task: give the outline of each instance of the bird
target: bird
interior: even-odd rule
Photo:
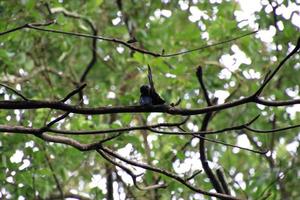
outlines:
[[[148,64],[148,75],[149,85],[142,85],[140,88],[141,95],[140,96],[140,105],[144,106],[147,105],[161,105],[165,103],[165,99],[164,101],[155,90],[154,85],[152,78],[152,74],[150,66]]]
[[[147,105],[152,105],[152,97],[150,95],[150,87],[147,85],[142,85],[140,88],[140,94],[141,92],[140,99],[140,105],[144,106]]]
[[[148,85],[142,85],[140,88],[141,95],[140,96],[140,105],[144,105],[142,106],[149,105],[161,105],[165,103],[165,99],[164,101],[156,92],[155,89],[152,88]]]
[[[150,96],[152,99],[152,104],[155,105],[161,105],[165,103],[165,99],[164,101],[155,90],[154,88],[149,87],[150,95]]]

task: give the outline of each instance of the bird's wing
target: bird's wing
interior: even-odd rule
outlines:
[[[152,98],[152,104],[155,105],[160,105],[165,103],[165,99],[164,101],[155,91],[151,91],[154,93],[151,94]]]

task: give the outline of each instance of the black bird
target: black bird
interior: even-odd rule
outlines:
[[[150,87],[149,89],[150,93],[150,97],[152,98],[152,104],[155,105],[160,105],[165,103],[165,101],[156,93],[155,89]]]
[[[150,87],[148,85],[144,85],[140,87],[140,93],[141,91],[140,100],[140,105],[152,105],[152,97],[150,95]]]
[[[148,86],[150,85],[144,85],[140,87],[140,93],[141,91],[140,100],[140,105],[161,105],[165,103],[165,101],[156,93],[157,92]]]
[[[161,105],[165,103],[165,101],[159,96],[155,90],[154,85],[152,78],[152,75],[150,66],[148,66],[148,77],[150,85],[144,85],[140,87],[141,96],[140,97],[140,105]]]

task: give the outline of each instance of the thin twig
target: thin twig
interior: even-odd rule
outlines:
[[[179,126],[185,124],[188,118],[188,117],[182,121],[175,123],[161,123],[150,125],[141,126],[122,128],[116,129],[98,130],[90,130],[92,131],[85,130],[77,131],[50,129],[46,130],[49,132],[57,133],[61,134],[72,135],[79,135],[98,134],[104,134],[118,132],[127,132],[137,130],[146,130],[150,128],[169,127],[174,127]]]
[[[180,122],[176,123],[160,123],[151,125],[143,126],[132,127],[116,129],[99,130],[95,130],[87,131],[89,130],[75,131],[59,130],[50,128],[54,123],[56,123],[61,120],[67,116],[67,113],[66,113],[53,120],[49,123],[50,125],[48,128],[47,124],[45,127],[41,128],[32,128],[21,126],[16,126],[0,125],[0,132],[22,133],[27,134],[37,134],[37,133],[46,131],[49,132],[70,135],[77,135],[98,134],[102,134],[120,132],[124,132],[136,130],[143,130],[147,129],[154,132],[163,134],[174,135],[191,135],[203,133],[206,134],[212,134],[235,130],[240,130],[244,128],[245,124],[239,125],[222,129],[221,130],[209,131],[192,132],[188,132],[181,128],[182,132],[174,132],[162,131],[154,129],[155,128],[166,127],[177,127],[185,123],[188,118]],[[254,122],[254,119],[246,124],[247,125]]]
[[[245,126],[245,130],[246,129],[253,132],[258,133],[273,133],[287,130],[296,128],[300,127],[300,124],[296,125],[294,125],[282,128],[280,128],[269,130],[261,130],[252,128],[248,126]]]
[[[143,49],[137,47],[125,41],[119,39],[106,37],[102,36],[98,36],[80,33],[70,32],[58,30],[42,28],[39,26],[44,26],[49,25],[54,23],[52,22],[42,24],[40,23],[29,23],[13,29],[0,33],[0,36],[3,35],[16,31],[26,28],[34,29],[40,31],[55,33],[63,34],[72,36],[88,38],[97,39],[101,40],[115,43],[123,45],[128,48],[135,51],[156,57],[173,57],[175,56],[187,54],[192,52],[197,51],[216,46],[231,42],[247,36],[250,35],[254,34],[259,31],[258,30],[247,33],[237,37],[226,40],[221,42],[217,42],[212,44],[203,46],[193,49],[185,51],[169,54],[165,54],[153,52]]]
[[[263,90],[270,81],[274,76],[281,68],[286,61],[297,52],[300,48],[300,37],[299,37],[296,44],[295,48],[285,57],[273,71],[270,75],[268,75],[266,79],[262,84],[255,94],[255,96],[259,96]]]
[[[62,115],[56,118],[47,124],[46,127],[49,128],[55,124],[56,123],[62,120],[67,117],[70,113],[71,112],[67,112]]]
[[[49,9],[52,14],[58,13],[62,13],[64,16],[72,18],[81,20],[87,24],[90,28],[93,35],[93,36],[97,36],[98,31],[97,30],[93,22],[88,18],[84,16],[82,16],[76,13],[68,11],[65,8],[60,7]],[[92,49],[92,55],[91,59],[85,68],[80,78],[80,83],[82,83],[84,82],[86,77],[91,69],[95,64],[97,61],[97,38],[93,38],[92,42],[92,46],[91,51]],[[79,92],[79,99],[82,99],[83,97],[83,92],[81,89]]]
[[[66,101],[76,94],[78,93],[85,88],[87,84],[86,85],[85,83],[81,85],[77,88],[68,94],[64,99],[60,100],[61,102],[65,102]]]
[[[255,30],[257,31],[253,31],[236,37],[226,40],[222,41],[223,42],[218,42],[208,45],[203,46],[193,49],[189,50],[176,53],[168,54],[161,55],[161,57],[172,57],[176,56],[190,53],[195,51],[199,51],[204,49],[216,46],[227,43],[234,41],[247,36],[257,33],[260,30]]]
[[[53,177],[56,184],[56,186],[60,194],[60,198],[63,200],[64,199],[64,195],[62,187],[57,177],[51,162],[46,150],[45,146],[44,145],[43,143],[42,146],[41,146],[43,150],[45,155],[46,161],[48,165]]]
[[[196,177],[196,176],[202,172],[202,170],[199,170],[197,171],[189,177],[188,177],[184,180],[187,181],[191,180]]]
[[[255,153],[263,155],[265,155],[269,150],[260,151],[256,150],[253,150],[248,148],[242,147],[235,145],[229,144],[218,140],[212,139],[207,138],[202,136],[196,135],[194,135],[194,137],[198,138],[211,142],[224,145],[227,146],[240,149]]]
[[[4,84],[0,83],[0,87],[1,86],[12,91],[13,92],[18,96],[20,96],[23,100],[28,101],[30,100],[27,98],[19,92],[12,88]]]

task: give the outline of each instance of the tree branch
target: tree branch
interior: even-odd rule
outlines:
[[[61,100],[61,102],[65,102],[66,101],[76,94],[83,90],[86,86],[87,84],[86,85],[85,83],[81,85],[77,88],[68,94],[65,98]]]
[[[168,186],[165,184],[157,184],[145,187],[140,187],[137,182],[137,180],[136,180],[138,176],[142,176],[140,175],[135,175],[130,169],[119,163],[115,161],[105,154],[102,149],[97,149],[96,151],[105,159],[112,164],[119,167],[120,168],[126,172],[131,177],[136,188],[140,190],[146,190],[144,191],[151,190],[161,188],[165,188]]]
[[[214,188],[218,193],[224,193],[224,192],[219,181],[211,169],[208,163],[205,150],[206,150],[205,145],[205,141],[208,140],[203,132],[199,134],[194,134],[195,137],[199,138],[199,146],[200,160],[203,168],[206,174]],[[197,78],[204,95],[206,101],[208,106],[212,105],[211,101],[208,95],[208,92],[203,81],[203,75],[201,66],[198,66],[196,73]],[[204,116],[201,127],[200,131],[206,131],[208,126],[208,124],[212,116],[212,112],[207,112]],[[220,142],[218,141],[218,143],[222,143]]]
[[[131,165],[135,166],[152,171],[162,174],[171,178],[183,184],[189,188],[194,191],[205,195],[212,196],[225,199],[232,199],[237,200],[238,198],[223,194],[217,193],[208,192],[201,189],[196,188],[193,186],[189,184],[182,178],[168,171],[158,168],[142,163],[137,163],[139,162],[132,161],[123,157],[109,149],[105,147],[102,146],[99,148],[108,154],[118,159]]]
[[[102,36],[98,36],[80,33],[70,32],[58,30],[42,28],[39,26],[46,26],[54,23],[52,22],[42,24],[40,23],[29,23],[13,29],[0,33],[0,36],[26,28],[32,29],[40,31],[55,33],[68,35],[72,36],[88,38],[101,40],[115,43],[120,44],[134,51],[156,57],[172,57],[187,54],[192,52],[197,51],[216,46],[220,45],[240,39],[249,35],[255,34],[258,30],[247,33],[237,37],[233,38],[220,42],[214,43],[210,45],[206,45],[193,49],[185,51],[174,53],[168,54],[152,52],[141,48],[139,48],[125,41],[115,38],[111,38]]]
[[[167,113],[173,115],[180,115],[184,116],[204,114],[208,112],[218,111],[223,110],[242,105],[249,103],[256,103],[267,106],[274,106],[274,107],[295,105],[296,104],[300,104],[300,99],[289,100],[283,101],[272,101],[264,100],[260,98],[249,96],[227,103],[210,106],[203,108],[195,109],[191,109],[179,108],[166,105],[142,106],[109,106],[90,108],[66,104],[59,101],[44,101],[36,100],[22,101],[14,100],[0,101],[0,109],[35,109],[48,108],[57,110],[68,111],[71,113],[90,115],[96,115],[118,113],[148,113],[152,112],[161,113]]]
[[[64,193],[61,185],[57,177],[51,162],[49,157],[46,151],[45,145],[44,147],[42,144],[42,148],[44,152],[46,161],[52,174],[54,180],[56,184],[56,186],[60,194],[60,198],[63,199],[64,199]]]
[[[255,96],[259,96],[262,92],[263,90],[270,81],[274,76],[281,68],[288,59],[296,53],[297,53],[297,52],[300,48],[300,38],[299,36],[295,47],[286,57],[285,57],[273,71],[271,74],[266,77],[266,79],[260,87],[255,94]]]
[[[21,126],[16,126],[0,125],[0,132],[22,133],[27,134],[37,134],[45,131],[53,133],[56,133],[68,135],[77,135],[100,134],[105,134],[110,133],[131,131],[138,130],[149,130],[153,132],[164,134],[173,135],[190,135],[192,136],[196,134],[214,134],[223,132],[228,131],[236,130],[240,130],[253,123],[257,118],[256,116],[253,120],[249,122],[244,124],[226,128],[218,130],[213,131],[213,130],[208,131],[192,132],[188,132],[181,128],[182,132],[176,132],[172,131],[172,132],[157,130],[154,128],[167,127],[176,127],[185,124],[188,118],[188,117],[184,120],[180,122],[174,123],[160,123],[151,125],[123,128],[116,129],[98,130],[94,130],[88,131],[90,130],[73,131],[53,129],[50,127],[52,126],[59,121],[63,119],[67,116],[68,113],[66,113],[62,115],[53,120],[44,127],[40,128],[32,128]]]
[[[273,133],[282,131],[296,128],[300,127],[300,124],[296,125],[294,125],[281,128],[269,130],[261,130],[252,128],[248,126],[245,126],[245,130],[246,129],[252,132],[259,133]]]
[[[225,179],[224,175],[221,169],[217,169],[216,172],[218,179],[220,182],[225,193],[226,194],[230,195],[230,190],[229,192],[228,186]]]
[[[12,91],[13,92],[18,96],[20,96],[23,100],[28,101],[30,100],[27,98],[19,92],[12,88],[4,84],[0,83],[0,87],[1,86],[7,89]]]

